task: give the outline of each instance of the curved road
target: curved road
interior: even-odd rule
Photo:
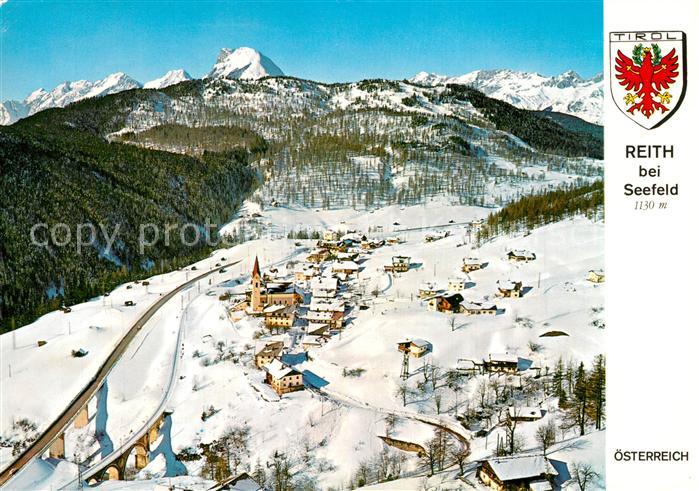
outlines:
[[[182,284],[156,301],[134,324],[108,357],[88,384],[73,400],[61,414],[44,432],[40,437],[36,440],[13,462],[0,473],[0,487],[4,484],[35,457],[42,455],[56,438],[66,429],[78,413],[97,392],[113,367],[118,361],[134,338],[144,326],[163,305],[183,290],[200,280],[216,272],[222,267],[230,267],[243,260],[238,260],[213,269],[194,278]]]

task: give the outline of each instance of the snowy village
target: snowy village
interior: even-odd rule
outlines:
[[[83,2],[72,17],[99,10],[80,30],[108,38],[102,43],[81,36],[79,51],[52,68],[73,83],[38,77],[48,90],[18,84],[0,109],[0,490],[335,491],[357,489],[415,491],[594,491],[606,488],[605,231],[601,62],[573,72],[571,51],[550,55],[557,43],[495,38],[497,18],[538,25],[555,11],[580,8],[570,2],[516,5],[482,2],[409,3],[397,10],[391,2],[360,3],[375,15],[345,16],[355,2],[327,2],[298,18],[301,6],[261,4],[252,9],[248,2],[136,2],[143,23],[114,42],[113,31],[133,27],[113,12],[122,2]],[[12,0],[0,3],[3,15],[46,16]],[[195,27],[166,36],[169,14]],[[440,29],[455,20],[476,24],[435,34],[421,23]],[[401,39],[386,38],[385,53],[374,46],[386,25]],[[95,50],[108,50],[108,64],[82,62]],[[320,45],[329,53],[355,42],[368,45],[322,59]],[[557,64],[529,65],[532,50]],[[114,51],[123,41],[145,59]],[[281,23],[298,35],[280,42]],[[257,40],[268,55],[239,43]],[[52,17],[45,19],[52,32],[65,27]],[[61,70],[76,63],[81,79]],[[548,24],[531,32],[571,27]],[[480,48],[501,42],[498,54]],[[173,68],[189,62],[197,72]]]

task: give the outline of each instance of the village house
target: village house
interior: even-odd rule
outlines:
[[[590,270],[588,274],[587,280],[594,283],[603,283],[605,280],[605,274],[603,270]]]
[[[536,259],[536,255],[534,253],[527,250],[510,250],[507,255],[508,259],[513,261],[520,262],[527,262],[532,261]]]
[[[397,236],[392,237],[386,238],[386,244],[391,245],[397,245],[403,243],[403,241]]]
[[[496,305],[491,303],[474,303],[469,302],[461,305],[461,312],[471,315],[496,315],[498,310]]]
[[[337,253],[335,257],[336,257],[337,261],[354,261],[358,258],[359,254],[360,253],[348,249],[348,251],[346,252],[341,252]]]
[[[336,296],[338,287],[338,282],[337,278],[326,276],[322,276],[311,279],[311,285],[312,296],[318,298],[332,298]]]
[[[508,409],[508,416],[510,420],[515,421],[530,422],[535,421],[540,419],[544,416],[543,409],[536,407],[520,407],[510,406]]]
[[[408,340],[398,343],[398,350],[405,353],[408,353],[415,358],[419,358],[427,354],[432,352],[432,344],[424,339],[415,339],[411,340]]]
[[[448,293],[450,294],[436,295],[427,299],[427,305],[429,311],[458,313],[460,309],[460,305],[463,300],[463,296],[458,293]]]
[[[340,274],[347,276],[357,275],[359,270],[359,266],[353,261],[338,261],[333,264],[331,269],[333,273]]]
[[[518,298],[522,296],[522,281],[513,281],[509,280],[503,281],[497,280],[498,290],[498,295],[503,297],[514,298]]]
[[[328,230],[327,230],[323,232],[322,239],[324,241],[335,241],[338,239],[339,235],[336,231]]]
[[[460,292],[466,288],[466,280],[462,278],[454,277],[448,279],[448,284],[447,289],[451,292]]]
[[[424,282],[419,285],[418,294],[421,299],[425,299],[429,297],[433,296],[437,294],[439,290],[435,283],[429,282]]]
[[[483,263],[477,258],[469,257],[463,259],[462,267],[462,271],[466,273],[470,273],[470,272],[482,269]]]
[[[477,475],[481,482],[493,490],[502,491],[519,490],[542,491],[553,491],[553,480],[558,474],[547,458],[542,455],[523,455],[521,456],[497,457],[479,462]]]
[[[448,231],[444,231],[442,232],[435,232],[429,233],[425,236],[424,241],[428,243],[443,239],[444,238],[448,237],[451,233]]]
[[[309,333],[311,329],[317,329],[325,325],[329,329],[338,330],[342,329],[344,322],[344,313],[337,311],[309,311],[305,316],[305,318],[308,322]]]
[[[392,256],[392,264],[384,266],[384,270],[387,272],[392,272],[396,273],[403,272],[407,272],[410,267],[410,257],[406,256]]]
[[[267,373],[265,381],[280,395],[304,389],[302,373],[289,366],[285,365],[279,359],[275,359],[264,367]]]
[[[313,297],[309,306],[309,310],[313,312],[340,312],[344,313],[345,309],[345,303],[342,299],[336,298],[319,298]]]
[[[305,261],[312,263],[321,263],[327,260],[330,255],[330,251],[325,248],[316,248],[308,254]]]
[[[280,356],[283,349],[283,341],[276,341],[274,342],[268,343],[259,351],[255,355],[255,366],[260,369],[269,364],[275,359]]]
[[[496,373],[503,373],[514,374],[518,372],[519,362],[518,356],[505,353],[503,354],[489,354],[488,360],[483,360],[484,367],[487,372]]]
[[[298,266],[297,266],[294,272],[294,279],[297,281],[308,281],[317,276],[320,272],[319,266],[316,264],[302,263]]]
[[[376,249],[385,245],[385,241],[384,240],[380,240],[370,239],[363,238],[362,242],[360,243],[360,247],[364,250],[369,250]]]
[[[271,305],[264,308],[263,312],[265,319],[265,326],[268,328],[290,328],[293,326],[296,316],[296,310],[295,306],[287,305]]]

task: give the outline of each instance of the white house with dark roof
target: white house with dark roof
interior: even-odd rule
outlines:
[[[549,491],[553,489],[553,479],[559,474],[544,455],[522,455],[518,456],[496,457],[479,462],[477,475],[481,482],[493,490],[504,491],[517,489],[543,491]]]

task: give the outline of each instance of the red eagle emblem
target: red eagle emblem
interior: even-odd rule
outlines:
[[[626,111],[632,114],[638,110],[648,118],[658,109],[663,113],[669,110],[667,106],[671,101],[671,95],[666,89],[663,93],[661,90],[669,88],[675,82],[678,75],[678,58],[674,48],[663,57],[657,44],[652,44],[652,48],[643,46],[639,44],[634,47],[632,59],[618,50],[616,60],[616,77],[623,88],[629,92],[624,98],[624,102],[629,106]]]

